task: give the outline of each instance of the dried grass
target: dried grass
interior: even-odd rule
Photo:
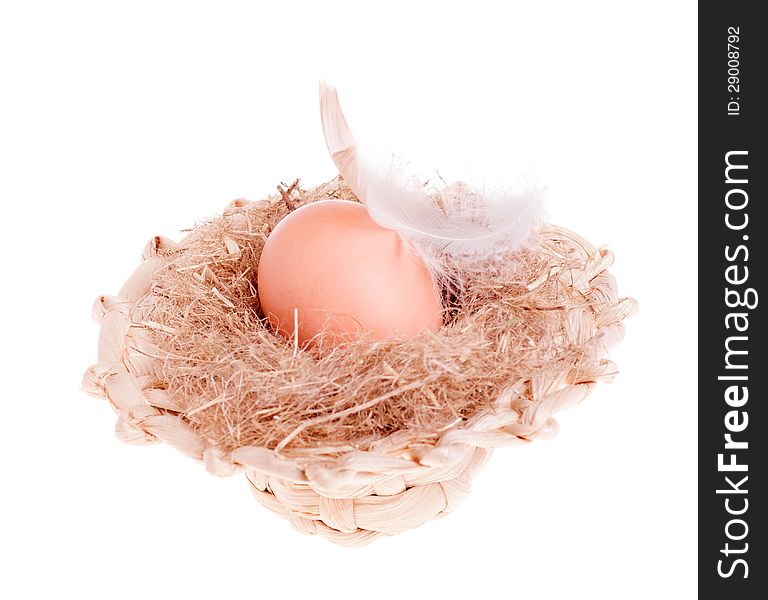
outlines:
[[[343,445],[364,449],[374,441],[398,431],[409,430],[412,438],[428,437],[495,404],[504,390],[517,389],[510,407],[522,410],[531,402],[531,381],[545,380],[548,373],[575,373],[585,361],[595,360],[595,348],[568,322],[587,303],[578,286],[564,283],[562,274],[585,269],[585,256],[558,245],[557,236],[543,230],[532,246],[495,263],[495,268],[465,279],[464,289],[458,296],[445,293],[446,323],[438,334],[427,333],[412,339],[352,342],[323,356],[312,350],[298,350],[291,342],[273,333],[260,310],[256,280],[257,261],[269,232],[291,207],[327,198],[357,200],[339,178],[314,189],[304,191],[296,185],[260,202],[235,201],[222,215],[193,228],[186,238],[163,254],[165,265],[153,276],[153,287],[137,306],[155,326],[150,330],[162,363],[161,376],[182,417],[207,442],[229,451],[246,445],[280,449]]]

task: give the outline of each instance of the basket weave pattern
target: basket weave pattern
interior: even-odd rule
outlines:
[[[431,435],[415,437],[411,432],[398,432],[362,450],[350,446],[322,448],[286,448],[278,452],[260,447],[248,446],[229,451],[202,437],[186,422],[183,412],[163,386],[159,361],[149,334],[160,325],[147,319],[146,301],[151,299],[153,275],[164,263],[164,254],[176,245],[166,238],[156,237],[149,241],[142,255],[143,261],[116,296],[99,296],[94,305],[93,316],[101,324],[97,361],[84,375],[84,390],[108,401],[118,415],[116,435],[131,444],[167,443],[204,464],[208,471],[221,477],[244,471],[256,500],[287,519],[300,532],[321,535],[339,544],[360,545],[379,537],[404,531],[452,511],[468,493],[472,477],[482,467],[494,447],[524,443],[557,433],[554,413],[580,403],[598,382],[611,380],[617,371],[614,364],[605,358],[606,351],[623,336],[623,320],[635,309],[633,299],[618,299],[614,278],[607,271],[613,260],[609,250],[598,249],[571,232],[551,226],[540,233],[548,248],[580,266],[557,273],[571,297],[567,329],[562,335],[587,348],[584,361],[577,368],[569,367],[548,375],[546,380],[534,378],[512,382],[491,408]]]

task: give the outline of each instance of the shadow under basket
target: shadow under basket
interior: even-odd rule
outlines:
[[[469,492],[471,480],[498,446],[521,444],[552,436],[558,431],[553,415],[582,401],[598,382],[610,381],[617,372],[606,351],[623,336],[623,320],[636,309],[632,298],[618,298],[614,278],[606,271],[613,261],[609,250],[596,248],[566,229],[546,225],[538,234],[539,250],[549,258],[524,285],[525,297],[521,301],[535,304],[537,287],[554,281],[560,298],[546,309],[561,311],[562,330],[557,336],[559,345],[578,347],[578,359],[558,360],[535,372],[512,379],[487,403],[429,430],[407,427],[379,436],[368,433],[358,441],[348,438],[286,443],[238,444],[236,439],[219,437],[201,424],[201,411],[175,396],[166,376],[167,360],[157,341],[170,327],[154,318],[153,311],[164,296],[157,274],[184,265],[184,255],[197,229],[179,244],[158,236],[146,245],[141,264],[116,296],[100,296],[94,305],[94,317],[100,324],[97,363],[85,372],[83,387],[88,393],[107,399],[118,415],[116,434],[123,441],[135,444],[165,442],[203,464],[210,473],[223,477],[244,472],[255,498],[266,507],[288,519],[298,532],[320,535],[336,543],[352,546],[366,544],[378,537],[401,532],[453,511]],[[284,194],[256,202],[234,201],[214,223],[199,227],[215,227],[221,243],[210,245],[215,256],[222,260],[249,251],[257,258],[267,234],[291,207],[326,198],[355,199],[341,181],[335,180],[312,190],[290,189],[293,199],[286,210]],[[214,259],[206,265],[185,265],[189,272],[198,272],[201,286],[210,285],[205,277]],[[223,304],[236,304],[223,293]],[[211,298],[223,291],[212,287]]]

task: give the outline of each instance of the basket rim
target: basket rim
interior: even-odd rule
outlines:
[[[100,295],[94,303],[93,316],[101,325],[97,362],[85,372],[82,388],[89,394],[106,399],[118,415],[116,434],[123,441],[134,444],[165,442],[204,464],[209,472],[222,477],[249,469],[299,484],[306,483],[320,489],[335,489],[370,485],[388,475],[405,474],[418,477],[420,473],[454,464],[472,448],[492,449],[496,447],[518,444],[556,435],[558,427],[553,414],[582,402],[598,382],[610,382],[617,372],[616,366],[604,355],[623,336],[623,320],[637,311],[636,301],[631,298],[618,298],[615,281],[608,271],[613,261],[613,254],[605,247],[597,248],[576,233],[555,225],[545,225],[540,232],[541,238],[553,246],[566,243],[584,256],[583,281],[573,284],[584,286],[585,310],[580,313],[594,320],[594,334],[588,342],[600,346],[596,353],[600,358],[579,377],[570,381],[566,377],[521,412],[508,406],[505,397],[516,392],[517,381],[504,391],[494,405],[481,409],[472,417],[458,421],[426,438],[413,439],[413,431],[401,430],[372,443],[370,449],[362,450],[350,444],[268,449],[260,446],[241,446],[229,452],[203,438],[186,422],[168,394],[154,385],[152,378],[152,360],[141,349],[149,343],[148,331],[162,326],[150,321],[133,321],[133,307],[150,293],[153,273],[164,264],[164,256],[177,245],[167,237],[155,236],[145,245],[141,262],[116,296]],[[248,202],[241,199],[231,202],[228,208],[240,208]]]

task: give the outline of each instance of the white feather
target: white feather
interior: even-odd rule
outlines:
[[[366,206],[372,218],[382,226],[397,231],[420,251],[431,268],[440,271],[450,264],[464,264],[483,262],[490,258],[519,249],[525,244],[534,228],[539,225],[542,218],[541,194],[516,194],[504,192],[478,191],[463,183],[455,183],[439,189],[429,188],[417,180],[405,180],[392,170],[383,174],[375,172],[363,159],[342,111],[336,90],[322,81],[320,85],[320,104],[322,125],[329,152],[341,175],[355,194]]]

